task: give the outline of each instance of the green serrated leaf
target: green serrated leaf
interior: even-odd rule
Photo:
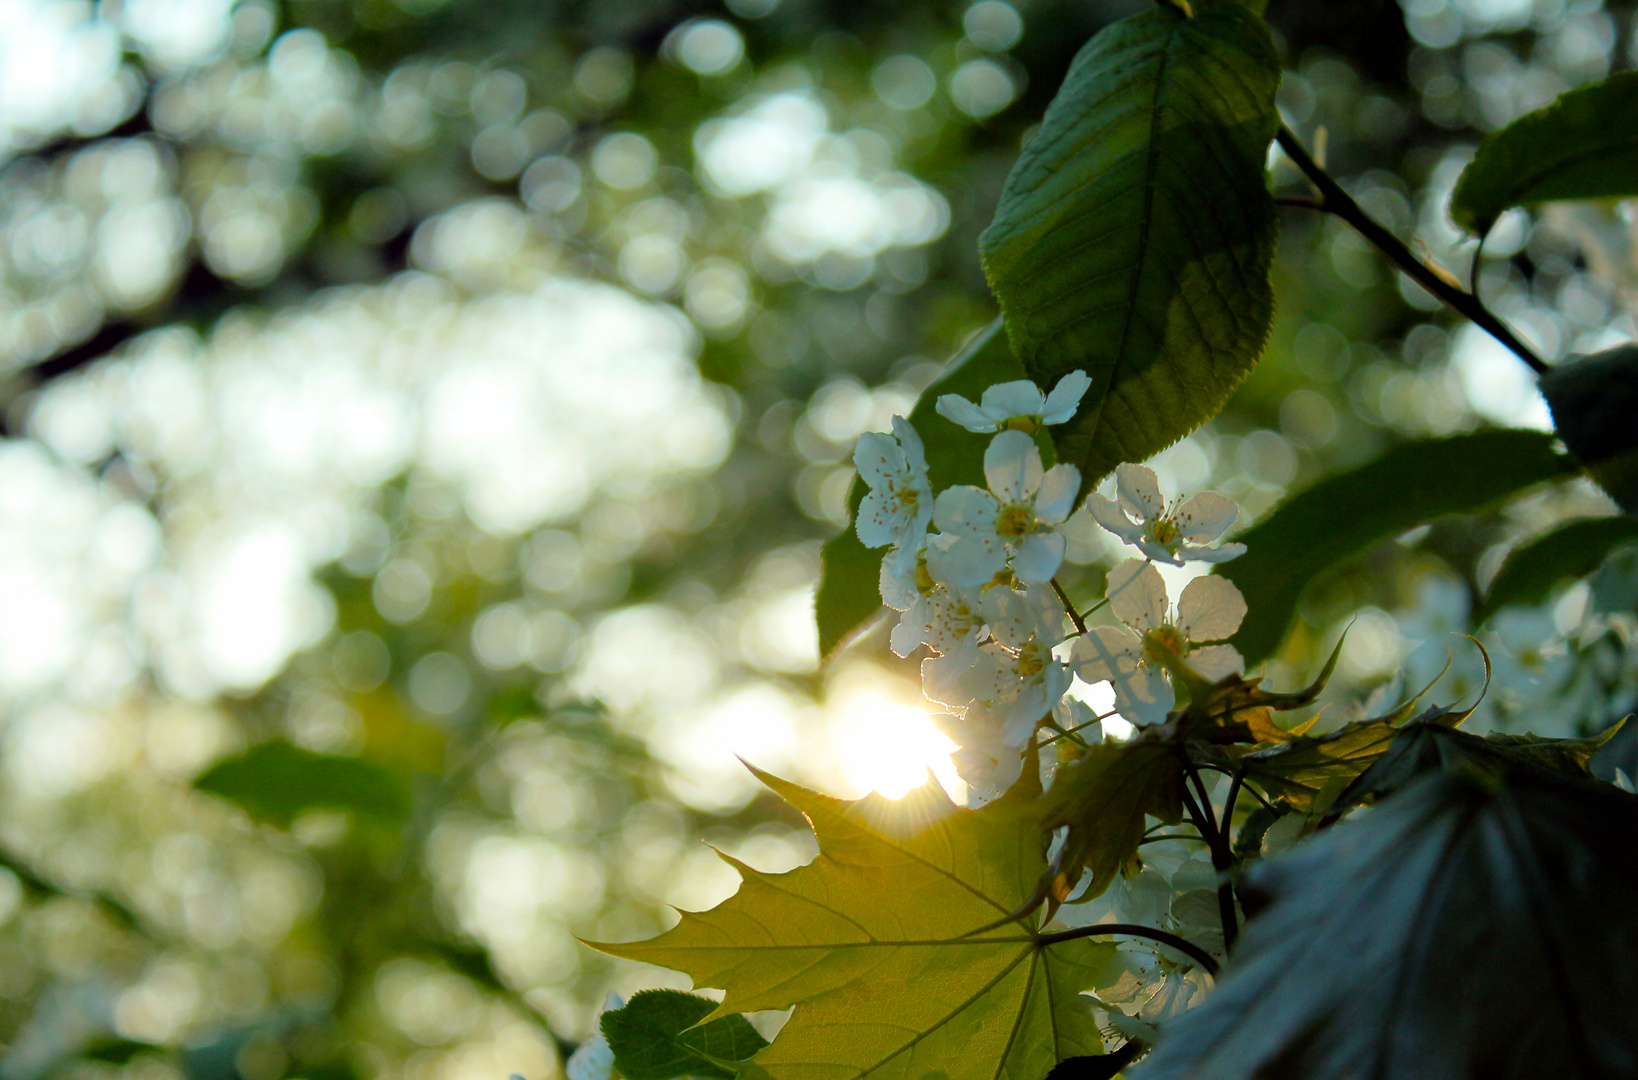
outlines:
[[[771,1046],[740,1074],[750,1080],[856,1080],[1040,1078],[1063,1057],[1101,1054],[1104,1045],[1082,991],[1112,985],[1125,969],[1113,942],[1080,939],[1053,943],[1009,918],[1038,881],[1045,863],[1045,840],[1028,808],[1040,790],[1023,780],[1001,799],[978,810],[956,809],[934,781],[894,803],[874,795],[852,802],[833,799],[759,772],[758,776],[809,820],[821,850],[814,862],[784,874],[762,873],[731,860],[744,879],[737,893],[710,912],[684,913],[678,926],[651,942],[595,946],[608,953],[687,972],[697,984],[726,990],[723,1010],[796,1009]]]
[[[1236,539],[1248,545],[1246,554],[1216,570],[1234,582],[1245,596],[1249,612],[1233,641],[1250,667],[1272,655],[1282,640],[1303,589],[1319,575],[1365,552],[1369,547],[1443,515],[1480,511],[1537,483],[1571,476],[1578,470],[1574,459],[1553,449],[1553,438],[1545,433],[1513,430],[1485,430],[1456,436],[1402,443],[1366,465],[1325,479],[1289,499]]]
[[[1079,368],[1093,379],[1075,420],[1053,432],[1060,459],[1078,465],[1088,487],[1123,461],[1143,461],[1219,411],[1262,353],[1274,314],[1269,272],[1276,236],[1276,217],[1265,179],[1266,153],[1278,125],[1274,97],[1281,71],[1266,25],[1240,4],[1221,3],[1187,17],[1174,10],[1149,10],[1106,27],[1081,50],[1034,137],[1009,175],[995,219],[979,239],[987,278],[1001,303],[1011,338],[1029,376],[1044,386]]]
[[[1592,574],[1616,549],[1638,541],[1638,521],[1628,517],[1608,517],[1576,521],[1552,531],[1511,553],[1494,579],[1482,606],[1475,616],[1476,625],[1483,622],[1503,607],[1514,604],[1534,604],[1545,600],[1558,583]]]
[[[235,802],[257,820],[287,828],[295,818],[311,810],[345,810],[364,818],[391,824],[404,820],[411,809],[411,795],[406,779],[383,764],[364,758],[317,754],[275,738],[217,763],[194,781],[194,788]]]
[[[671,1080],[683,1076],[728,1080],[737,1075],[736,1064],[748,1060],[769,1044],[741,1014],[732,1014],[695,1027],[718,1008],[716,1003],[704,997],[673,990],[660,989],[637,992],[623,1008],[603,1013],[600,1029],[614,1056],[614,1066],[625,1080]]]
[[[1457,183],[1450,211],[1457,224],[1482,236],[1501,213],[1515,206],[1528,206],[1554,200],[1617,197],[1638,194],[1638,72],[1620,72],[1599,83],[1569,91],[1544,108],[1528,114],[1487,137]]]
[[[1638,345],[1628,344],[1587,356],[1573,356],[1540,377],[1540,388],[1552,411],[1556,432],[1604,490],[1629,514],[1638,516],[1638,421]]]
[[[1633,1075],[1638,1066],[1638,920],[1632,919],[1632,897],[1638,893],[1638,798],[1612,788],[1529,771],[1491,782],[1462,773],[1434,773],[1356,822],[1345,822],[1250,870],[1242,889],[1272,902],[1248,923],[1224,978],[1204,1004],[1168,1023],[1155,1050],[1137,1071],[1144,1080],[1300,1078],[1307,1080],[1472,1080],[1479,1077],[1609,1078]]]
[[[952,360],[944,374],[923,393],[908,418],[923,441],[933,490],[937,491],[954,484],[985,484],[982,461],[990,437],[972,433],[936,414],[936,400],[942,394],[958,394],[976,402],[988,386],[1026,378],[997,319]],[[830,656],[838,646],[883,610],[877,588],[883,549],[865,549],[851,525],[824,545],[821,556],[822,576],[815,604],[822,656]],[[867,488],[856,476],[849,497],[850,513],[855,515]]]

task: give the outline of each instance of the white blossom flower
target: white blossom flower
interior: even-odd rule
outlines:
[[[1108,680],[1115,690],[1117,711],[1132,723],[1151,724],[1162,722],[1175,703],[1175,695],[1164,670],[1145,650],[1145,634],[1170,631],[1170,646],[1204,677],[1215,680],[1243,671],[1243,658],[1232,646],[1199,644],[1226,639],[1237,630],[1247,610],[1240,592],[1228,579],[1209,575],[1191,580],[1182,592],[1175,614],[1171,611],[1165,583],[1157,569],[1148,561],[1134,559],[1121,563],[1109,572],[1107,590],[1111,610],[1125,627],[1094,627],[1072,645],[1070,662],[1076,673],[1089,684]]]
[[[954,585],[981,585],[991,581],[1006,564],[1010,553],[1015,576],[1026,583],[1044,583],[1052,578],[1064,557],[1065,539],[1053,530],[1067,518],[1080,484],[1080,474],[1074,466],[1062,463],[1044,472],[1039,452],[1030,436],[1020,431],[1004,431],[992,440],[984,460],[988,491],[971,485],[957,485],[942,492],[935,503],[934,520],[941,532],[956,537],[946,550],[936,553],[929,549],[929,568],[935,580]]]
[[[1229,543],[1210,548],[1238,518],[1238,506],[1230,499],[1210,490],[1168,506],[1162,498],[1154,471],[1142,465],[1122,464],[1116,468],[1117,502],[1093,492],[1085,502],[1095,521],[1127,543],[1135,545],[1149,558],[1178,565],[1190,560],[1215,563],[1230,560],[1246,551],[1243,544]]]
[[[978,589],[970,587],[949,587],[935,584],[928,592],[919,595],[901,617],[891,636],[891,647],[898,656],[907,656],[924,643],[942,657],[964,656],[969,665],[984,632],[985,618],[982,599]],[[957,661],[951,660],[943,666],[948,671]]]
[[[1009,746],[1021,746],[1028,742],[1039,722],[1055,708],[1073,681],[1068,668],[1054,657],[1050,647],[1034,638],[1015,653],[994,640],[981,646],[972,665],[959,681],[961,696],[1005,715],[1003,742]]]
[[[1022,775],[1026,746],[1008,746],[1004,737],[1006,718],[975,704],[961,716],[946,714],[932,716],[933,723],[960,748],[949,756],[958,775],[970,788],[968,807],[975,807],[1002,794]]]
[[[982,764],[974,754],[1005,764],[1004,773],[1012,772],[1008,754],[1015,755],[1029,743],[1040,720],[1057,707],[1072,680],[1067,668],[1051,654],[1054,646],[1064,639],[1064,609],[1051,590],[1036,585],[1018,590],[1004,585],[991,587],[982,593],[983,618],[990,641],[978,646],[979,634],[967,635],[964,647],[923,663],[923,690],[930,699],[966,712],[966,717],[948,720],[954,742],[971,749],[969,767],[990,775],[991,766]]]
[[[922,441],[906,419],[896,416],[892,420],[893,434],[870,432],[860,436],[854,454],[855,466],[869,488],[860,506],[854,528],[865,547],[896,546],[899,563],[913,558],[932,517],[933,500]]]
[[[1062,377],[1049,395],[1045,395],[1033,381],[1021,380],[994,385],[985,390],[978,405],[959,395],[946,393],[938,398],[935,409],[941,415],[974,433],[991,433],[1012,429],[1032,434],[1039,426],[1062,424],[1073,416],[1091,381],[1084,371],[1077,370]]]

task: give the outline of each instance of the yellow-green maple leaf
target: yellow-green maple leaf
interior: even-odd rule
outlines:
[[[1016,794],[978,811],[956,808],[933,782],[895,804],[876,795],[852,802],[837,800],[759,772],[758,776],[810,820],[821,850],[814,862],[782,875],[758,872],[724,855],[744,877],[736,894],[708,912],[684,913],[678,926],[652,941],[595,946],[605,952],[686,972],[698,986],[722,989],[727,995],[718,1013],[795,1008],[792,1018],[755,1064],[776,1080],[839,1080],[938,1077],[942,1080],[1040,1080],[1062,1058],[1104,1052],[1084,991],[1110,985],[1123,969],[1112,943],[1082,938],[1048,946],[1024,923],[995,924],[1023,905],[1045,868],[1043,833],[1017,806],[1035,795],[1019,783]]]

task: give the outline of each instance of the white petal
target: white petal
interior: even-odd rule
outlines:
[[[983,604],[985,619],[992,636],[1003,644],[1014,649],[1020,648],[1035,634],[1036,624],[1032,611],[1026,600],[1026,593],[1004,587],[997,587],[986,591],[983,595]]]
[[[1183,545],[1178,553],[1182,559],[1215,564],[1228,561],[1241,555],[1247,550],[1244,544],[1232,542],[1222,544],[1216,548],[1198,547]]]
[[[1110,681],[1136,668],[1142,656],[1142,639],[1122,628],[1104,626],[1093,628],[1085,635],[1075,640],[1071,648],[1070,665],[1078,676],[1088,683]]]
[[[1015,417],[1038,417],[1042,414],[1046,399],[1034,382],[1027,380],[1018,380],[991,386],[982,395],[982,405],[985,411],[1003,421]]]
[[[860,475],[872,490],[883,487],[904,474],[906,467],[904,450],[893,436],[877,432],[866,432],[859,437],[854,454],[854,463]]]
[[[966,646],[976,646],[984,619],[983,603],[976,589],[940,587],[934,590],[927,599],[926,642],[938,653],[952,653]]]
[[[1028,743],[1040,720],[1046,716],[1057,702],[1049,700],[1046,686],[1038,681],[1032,680],[1023,690],[1008,710],[1007,721],[1002,734],[1003,745],[1013,749],[1020,749]]]
[[[977,586],[989,583],[1006,563],[1006,547],[999,537],[992,532],[989,536],[957,536],[947,549],[928,548],[928,569],[935,580],[950,586]]]
[[[925,636],[925,624],[920,612],[913,607],[903,613],[890,634],[890,646],[895,654],[901,657],[907,657],[923,643]]]
[[[1184,562],[1183,558],[1170,550],[1164,545],[1150,538],[1147,525],[1143,533],[1133,544],[1150,560],[1181,566]]]
[[[1176,510],[1175,519],[1183,539],[1193,543],[1210,543],[1217,540],[1238,518],[1239,508],[1233,500],[1216,492],[1206,491],[1197,494],[1186,501]]]
[[[866,493],[859,509],[855,524],[856,532],[861,542],[869,549],[893,544],[899,540],[904,521],[896,500],[885,490],[872,489]]]
[[[957,485],[946,489],[937,496],[933,519],[942,533],[974,537],[996,535],[995,524],[1001,506],[989,492],[971,485]]]
[[[968,430],[977,433],[986,433],[996,431],[1000,424],[979,407],[960,395],[946,394],[938,397],[935,408],[939,414]]]
[[[1132,559],[1118,564],[1108,572],[1106,588],[1112,612],[1122,622],[1141,633],[1166,624],[1169,603],[1165,582],[1157,569],[1145,560]]]
[[[1031,607],[1035,621],[1037,639],[1050,650],[1065,639],[1065,608],[1052,589],[1043,585],[1030,587],[1026,593],[1026,602]]]
[[[1077,370],[1062,377],[1047,397],[1042,412],[1043,422],[1050,425],[1061,424],[1072,418],[1084,394],[1091,385],[1091,378],[1082,370]]]
[[[974,663],[981,656],[977,649],[973,648],[923,660],[921,669],[923,693],[929,700],[957,708],[965,706],[972,701],[972,695],[966,692],[963,685]]]
[[[1215,576],[1202,576],[1189,581],[1179,599],[1179,630],[1188,641],[1216,641],[1228,638],[1238,629],[1247,612],[1246,601],[1236,586],[1226,578]]]
[[[1067,518],[1074,504],[1075,497],[1080,489],[1080,474],[1075,466],[1068,464],[1057,464],[1043,475],[1036,498],[1036,514],[1039,519],[1053,525],[1061,523]]]
[[[943,559],[959,537],[954,534],[946,533],[930,534],[926,537],[926,553],[928,574],[935,583],[949,585],[939,573]]]
[[[1103,735],[1100,719],[1085,702],[1077,698],[1064,696],[1054,711],[1055,718],[1061,727],[1067,730],[1074,730],[1079,738],[1084,742],[1092,744],[1102,741]]]
[[[1098,524],[1127,543],[1134,543],[1145,534],[1143,526],[1132,521],[1121,512],[1117,503],[1100,494],[1093,492],[1087,496],[1085,505]]]
[[[1016,698],[1023,687],[1023,682],[1017,670],[1016,659],[998,644],[992,643],[981,647],[972,665],[960,678],[959,685],[962,694],[972,700],[991,705],[1002,702],[1009,702]]]
[[[1215,645],[1191,650],[1186,657],[1187,663],[1201,675],[1215,682],[1232,675],[1239,675],[1244,673],[1244,659],[1233,646],[1225,645]]]
[[[906,418],[895,415],[891,421],[894,435],[900,444],[909,470],[925,474],[927,468],[923,443],[915,429]]]
[[[1159,490],[1157,477],[1153,470],[1141,465],[1123,463],[1116,468],[1117,495],[1122,510],[1134,518],[1147,521],[1157,518],[1164,512],[1165,506]]]
[[[1021,431],[1007,430],[995,436],[986,450],[984,461],[985,475],[991,492],[1003,503],[1017,503],[1025,501],[1040,488],[1043,472],[1039,450],[1030,436]]]
[[[1032,584],[1043,584],[1051,580],[1062,563],[1066,548],[1065,537],[1054,533],[1038,532],[1026,537],[1017,547],[1013,561],[1013,569],[1020,580]]]
[[[879,591],[884,603],[896,610],[904,611],[912,607],[921,598],[916,583],[916,559],[913,554],[908,560],[901,558],[902,549],[895,549],[883,558],[879,577]]]
[[[1023,771],[1023,754],[1001,750],[998,756],[976,746],[965,746],[949,757],[959,776],[970,788],[968,803],[969,808],[975,808],[1002,794],[1018,780]]]
[[[1136,724],[1155,724],[1163,722],[1175,703],[1175,695],[1170,685],[1161,674],[1144,667],[1112,680],[1116,698],[1115,705],[1123,717]]]

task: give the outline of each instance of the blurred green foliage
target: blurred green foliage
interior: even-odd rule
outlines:
[[[573,938],[643,938],[727,888],[698,839],[777,865],[812,852],[802,822],[694,748],[720,736],[701,719],[743,690],[758,732],[815,729],[843,670],[819,671],[813,642],[786,643],[784,613],[806,626],[820,545],[846,521],[852,440],[913,400],[996,314],[977,249],[1008,173],[1084,41],[1140,0],[863,4],[826,0],[735,0],[731,4],[241,0],[184,25],[142,24],[143,5],[62,6],[95,62],[0,108],[0,325],[7,582],[47,580],[30,557],[89,591],[98,574],[51,561],[110,506],[153,531],[156,552],[125,585],[78,600],[72,657],[112,676],[30,658],[53,624],[13,602],[0,700],[8,726],[0,804],[0,1070],[2,1080],[327,1080],[555,1075],[607,989],[652,984],[656,973],[594,957]],[[1503,214],[1480,259],[1445,212],[1456,175],[1485,132],[1633,60],[1633,5],[1586,1],[1271,3],[1283,114],[1368,210],[1459,275],[1549,357],[1595,352],[1633,334],[1632,215],[1610,205]],[[1172,493],[1216,486],[1260,519],[1287,495],[1415,441],[1532,421],[1533,388],[1336,221],[1283,210],[1271,344],[1221,416],[1156,461]],[[616,475],[570,510],[510,528],[479,524],[472,492],[433,467],[426,415],[452,394],[403,353],[497,354],[515,338],[437,337],[467,312],[486,326],[506,321],[487,301],[562,280],[601,282],[671,311],[727,445],[721,457],[657,477]],[[1270,681],[1295,686],[1352,621],[1329,725],[1434,676],[1507,553],[1568,519],[1611,511],[1591,485],[1556,485],[1395,537],[1361,537],[1295,605]],[[1485,722],[1563,733],[1631,706],[1633,567],[1610,563],[1586,586],[1557,587],[1496,615],[1486,637],[1515,690],[1485,699]],[[186,596],[209,591],[216,527],[260,514],[313,536],[313,633],[274,643],[269,664],[232,679],[202,663]],[[246,431],[296,446],[307,410],[353,392],[303,378],[374,349],[366,405],[412,386],[403,451],[378,478],[326,443],[304,470],[234,449]],[[766,143],[731,175],[711,172],[713,140],[775,101],[803,147],[786,175]],[[1114,555],[1088,526],[1072,541],[1066,582],[1096,578]],[[345,497],[297,515],[287,495],[346,480]],[[902,675],[868,634],[842,659]],[[1441,701],[1478,689],[1473,658],[1452,667]],[[505,393],[490,393],[469,437],[501,426]],[[386,406],[332,424],[366,440]],[[1306,194],[1294,169],[1274,161],[1276,195]],[[565,342],[532,326],[514,333],[545,353]],[[629,668],[600,667],[610,641],[636,656]],[[140,530],[106,534],[116,554],[141,547]],[[617,431],[577,443],[594,458],[625,436]],[[527,475],[572,456],[567,449],[528,457]],[[788,761],[824,756],[774,741]],[[40,55],[80,55],[49,37]]]

